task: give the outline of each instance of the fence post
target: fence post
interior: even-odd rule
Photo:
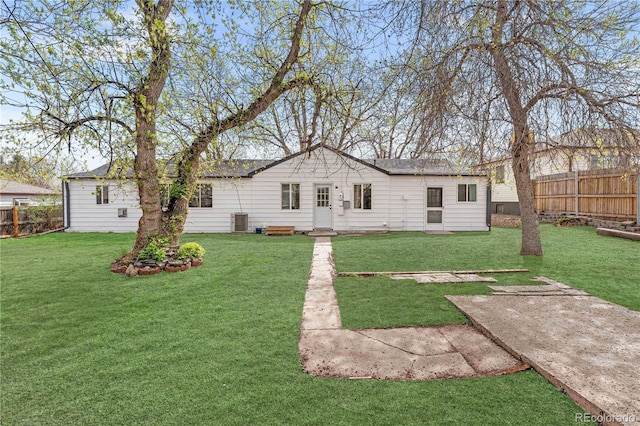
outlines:
[[[636,178],[637,179],[636,192],[636,226],[640,226],[640,170],[638,170]]]
[[[575,215],[578,216],[579,214],[579,172],[577,169],[575,172]]]
[[[13,222],[13,228],[12,237],[16,238],[17,237],[19,236],[19,217],[18,206],[13,206],[12,210]]]

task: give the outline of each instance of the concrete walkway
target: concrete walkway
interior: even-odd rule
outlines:
[[[521,360],[534,368],[552,383],[598,419],[601,424],[640,424],[640,313],[589,295],[557,282],[542,279],[548,286],[491,287],[499,292],[489,296],[447,296],[447,298],[488,335]]]
[[[304,370],[312,375],[333,377],[416,380],[486,376],[510,373],[528,368],[471,326],[465,325],[453,325],[429,327],[411,327],[391,329],[342,330],[340,313],[333,285],[335,271],[332,259],[332,250],[330,237],[318,237],[315,243],[311,271],[303,311],[299,348],[301,360]]]

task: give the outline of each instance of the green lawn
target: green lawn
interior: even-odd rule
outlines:
[[[545,254],[542,258],[519,256],[520,229],[494,228],[490,233],[458,233],[451,235],[426,235],[422,233],[394,233],[382,236],[366,236],[357,238],[339,237],[333,239],[334,258],[338,272],[494,269],[530,269],[529,273],[507,274],[493,274],[499,285],[522,284],[532,285],[531,277],[545,276],[586,291],[596,296],[635,310],[640,310],[640,244],[634,241],[597,235],[593,227],[559,227],[543,224],[541,230]],[[442,296],[457,294],[488,294],[492,291],[484,284],[419,284],[411,280],[395,281],[385,277],[368,278],[346,277],[337,279],[335,285],[341,310],[343,326],[349,328],[387,327],[423,324],[464,323],[467,319]]]
[[[262,235],[185,235],[182,242],[197,241],[207,249],[205,265],[181,273],[129,278],[108,272],[109,262],[125,252],[133,242],[133,235],[101,234],[53,234],[21,240],[0,241],[1,329],[1,424],[320,424],[520,424],[525,425],[574,424],[574,413],[583,411],[533,371],[493,378],[415,382],[314,378],[302,372],[297,349],[302,308],[314,241],[306,237],[266,237]],[[571,239],[592,244],[585,251],[602,251],[602,257],[616,260],[615,280],[602,270],[592,272],[621,289],[618,298],[638,307],[637,287],[625,280],[624,263],[637,259],[638,245],[593,235],[593,230],[543,228],[548,258],[522,261],[517,255],[517,231],[496,229],[489,234],[467,234],[441,237],[422,234],[395,234],[388,236],[333,239],[339,270],[384,270],[538,266],[546,275],[591,291],[604,286],[595,278],[574,280],[573,273],[581,269],[574,259],[565,264],[550,247],[561,242],[571,246]],[[355,286],[364,301],[371,297],[363,282]],[[635,259],[624,253],[635,250]],[[591,277],[585,269],[580,276]]]

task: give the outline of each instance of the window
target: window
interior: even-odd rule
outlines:
[[[212,184],[197,184],[194,190],[191,198],[189,202],[189,207],[193,207],[198,208],[200,207],[205,208],[212,208]]]
[[[619,166],[619,158],[614,157],[610,155],[598,154],[593,154],[590,158],[590,169],[604,169],[615,168]]]
[[[441,224],[443,221],[443,214],[442,210],[443,204],[443,187],[427,187],[427,223],[432,224]]]
[[[497,184],[504,183],[505,181],[505,165],[501,165],[496,167],[495,182]]]
[[[370,210],[372,207],[372,188],[371,184],[354,184],[354,209],[359,209]]]
[[[300,210],[300,184],[281,184],[281,208],[284,210]]]
[[[316,190],[316,206],[319,207],[330,207],[330,188],[325,186],[321,187],[317,187]]]
[[[442,192],[443,192],[442,188],[438,187],[429,187],[427,190],[427,207],[443,207],[442,201],[443,197]]]
[[[108,204],[109,202],[109,186],[105,185],[98,185],[100,186],[96,186],[96,204]]]
[[[458,184],[458,202],[473,202],[477,201],[476,188],[476,184]]]

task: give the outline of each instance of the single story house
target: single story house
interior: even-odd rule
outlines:
[[[26,206],[31,205],[56,204],[60,204],[60,191],[19,182],[4,179],[0,179],[0,207]]]
[[[392,159],[363,160],[326,146],[316,145],[307,150],[276,161],[262,160],[235,160],[222,163],[208,172],[203,169],[190,205],[184,232],[225,233],[239,231],[249,232],[268,226],[295,226],[295,231],[330,230],[345,232],[392,230],[397,231],[486,231],[490,229],[490,194],[487,176],[481,173],[462,173],[426,160]],[[95,170],[67,176],[64,183],[65,227],[71,232],[135,232],[141,214],[136,187],[127,173],[119,178],[108,178],[108,165]]]

